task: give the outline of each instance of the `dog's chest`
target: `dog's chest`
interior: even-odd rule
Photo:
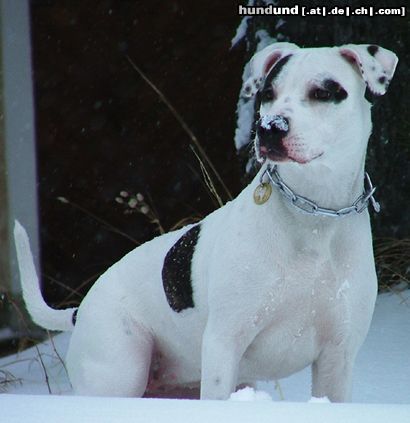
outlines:
[[[251,317],[252,325],[262,327],[242,358],[242,373],[244,377],[254,375],[260,378],[281,378],[300,370],[315,361],[326,343],[331,342],[341,343],[349,336],[351,323],[349,309],[350,284],[348,278],[336,277],[329,263],[323,263],[308,269],[305,260],[298,263],[294,262],[293,268],[288,270],[284,276],[276,280],[265,294],[265,299],[259,306]]]
[[[336,316],[328,313],[325,310],[305,307],[307,309],[296,311],[293,316],[286,312],[260,332],[244,354],[241,364],[241,373],[243,378],[266,379],[277,379],[286,377],[306,367],[316,360],[327,341],[338,338],[342,342],[347,332],[347,328],[343,321]]]
[[[240,369],[241,379],[259,380],[270,379],[277,379],[285,377],[302,369],[314,361],[318,354],[319,348],[317,340],[315,327],[308,323],[296,320],[292,322],[287,321],[279,326],[273,325],[268,327],[257,336],[254,341],[248,348],[242,359]]]

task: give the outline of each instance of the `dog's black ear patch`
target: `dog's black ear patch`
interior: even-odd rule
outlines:
[[[196,225],[187,231],[173,246],[168,252],[164,260],[162,271],[162,277],[164,289],[168,303],[175,312],[180,312],[188,308],[193,308],[194,306],[191,273],[192,260],[196,245],[198,241],[200,233],[200,225]]]
[[[292,56],[292,54],[289,54],[289,55],[282,57],[270,70],[266,76],[264,83],[264,85],[263,90],[276,79],[284,67]]]
[[[380,48],[376,45],[369,45],[367,48],[368,51],[371,56],[375,56],[375,55],[379,49]]]

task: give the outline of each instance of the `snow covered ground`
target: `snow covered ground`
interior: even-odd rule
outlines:
[[[279,382],[279,387],[273,383],[260,382],[257,391],[266,391],[269,395],[249,389],[234,395],[229,402],[209,402],[172,400],[79,398],[71,396],[71,388],[61,358],[65,356],[69,340],[69,334],[61,334],[39,346],[0,360],[0,381],[5,377],[18,379],[18,381],[0,385],[6,394],[0,395],[0,422],[72,422],[106,421],[114,422],[127,421],[160,423],[171,421],[208,422],[213,421],[236,422],[262,422],[266,421],[295,422],[316,422],[322,420],[329,422],[410,422],[410,291],[405,291],[400,294],[384,294],[379,296],[370,332],[357,360],[354,382],[353,401],[357,404],[343,405],[324,403],[310,403],[310,373],[308,369]],[[53,396],[50,396],[41,359],[47,371],[48,383]]]

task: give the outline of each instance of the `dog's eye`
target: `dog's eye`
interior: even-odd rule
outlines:
[[[310,90],[308,95],[311,100],[322,102],[332,102],[337,104],[344,100],[348,97],[348,94],[344,88],[337,82],[331,79],[325,79],[321,87],[314,87]]]
[[[332,99],[332,94],[330,91],[320,88],[315,88],[310,94],[310,98],[315,100],[322,101],[328,101]]]
[[[262,92],[262,99],[261,97],[262,102],[270,102],[274,100],[275,96],[273,88],[271,86],[267,86],[269,87],[264,88]]]

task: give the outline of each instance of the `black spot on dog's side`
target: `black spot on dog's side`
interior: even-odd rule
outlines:
[[[168,252],[164,260],[162,271],[162,277],[164,289],[168,303],[175,312],[180,312],[188,308],[194,308],[192,282],[191,275],[192,259],[200,234],[200,225],[196,225],[187,231],[173,246]]]
[[[371,56],[374,56],[377,52],[379,49],[380,48],[376,45],[369,45],[367,48],[368,51]]]

